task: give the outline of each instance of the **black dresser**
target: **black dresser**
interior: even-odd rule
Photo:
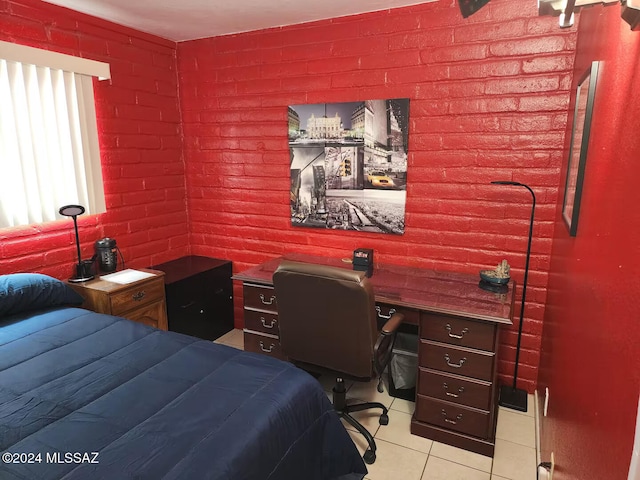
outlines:
[[[199,256],[187,256],[152,267],[151,268],[165,272],[165,283],[168,325],[169,330],[209,340],[214,340],[228,332],[234,328],[234,318],[232,277],[232,265],[231,261]]]

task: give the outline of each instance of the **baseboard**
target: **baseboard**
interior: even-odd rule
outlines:
[[[542,461],[541,458],[541,440],[540,436],[541,426],[541,418],[538,392],[537,388],[534,392],[534,413],[535,431],[536,453],[536,465],[540,465]]]

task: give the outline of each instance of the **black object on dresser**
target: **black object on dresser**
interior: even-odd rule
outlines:
[[[153,269],[165,272],[165,284],[168,322],[169,330],[209,340],[213,340],[234,329],[234,318],[232,277],[232,265],[231,261],[199,256],[186,256],[178,259],[154,266]]]

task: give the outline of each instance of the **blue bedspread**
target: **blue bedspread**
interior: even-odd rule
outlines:
[[[367,468],[316,380],[287,363],[175,333],[159,331],[131,321],[74,308],[60,308],[0,319],[0,453],[31,454],[9,458],[19,463],[0,463],[0,480],[69,479],[194,479],[267,480],[361,479]]]

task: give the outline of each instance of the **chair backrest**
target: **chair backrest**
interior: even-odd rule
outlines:
[[[288,261],[283,261],[272,276],[278,304],[278,316],[281,348],[292,362],[313,365],[338,372],[350,377],[370,378],[374,375],[372,366],[374,347],[377,337],[377,325],[373,289],[363,272],[327,266]]]

